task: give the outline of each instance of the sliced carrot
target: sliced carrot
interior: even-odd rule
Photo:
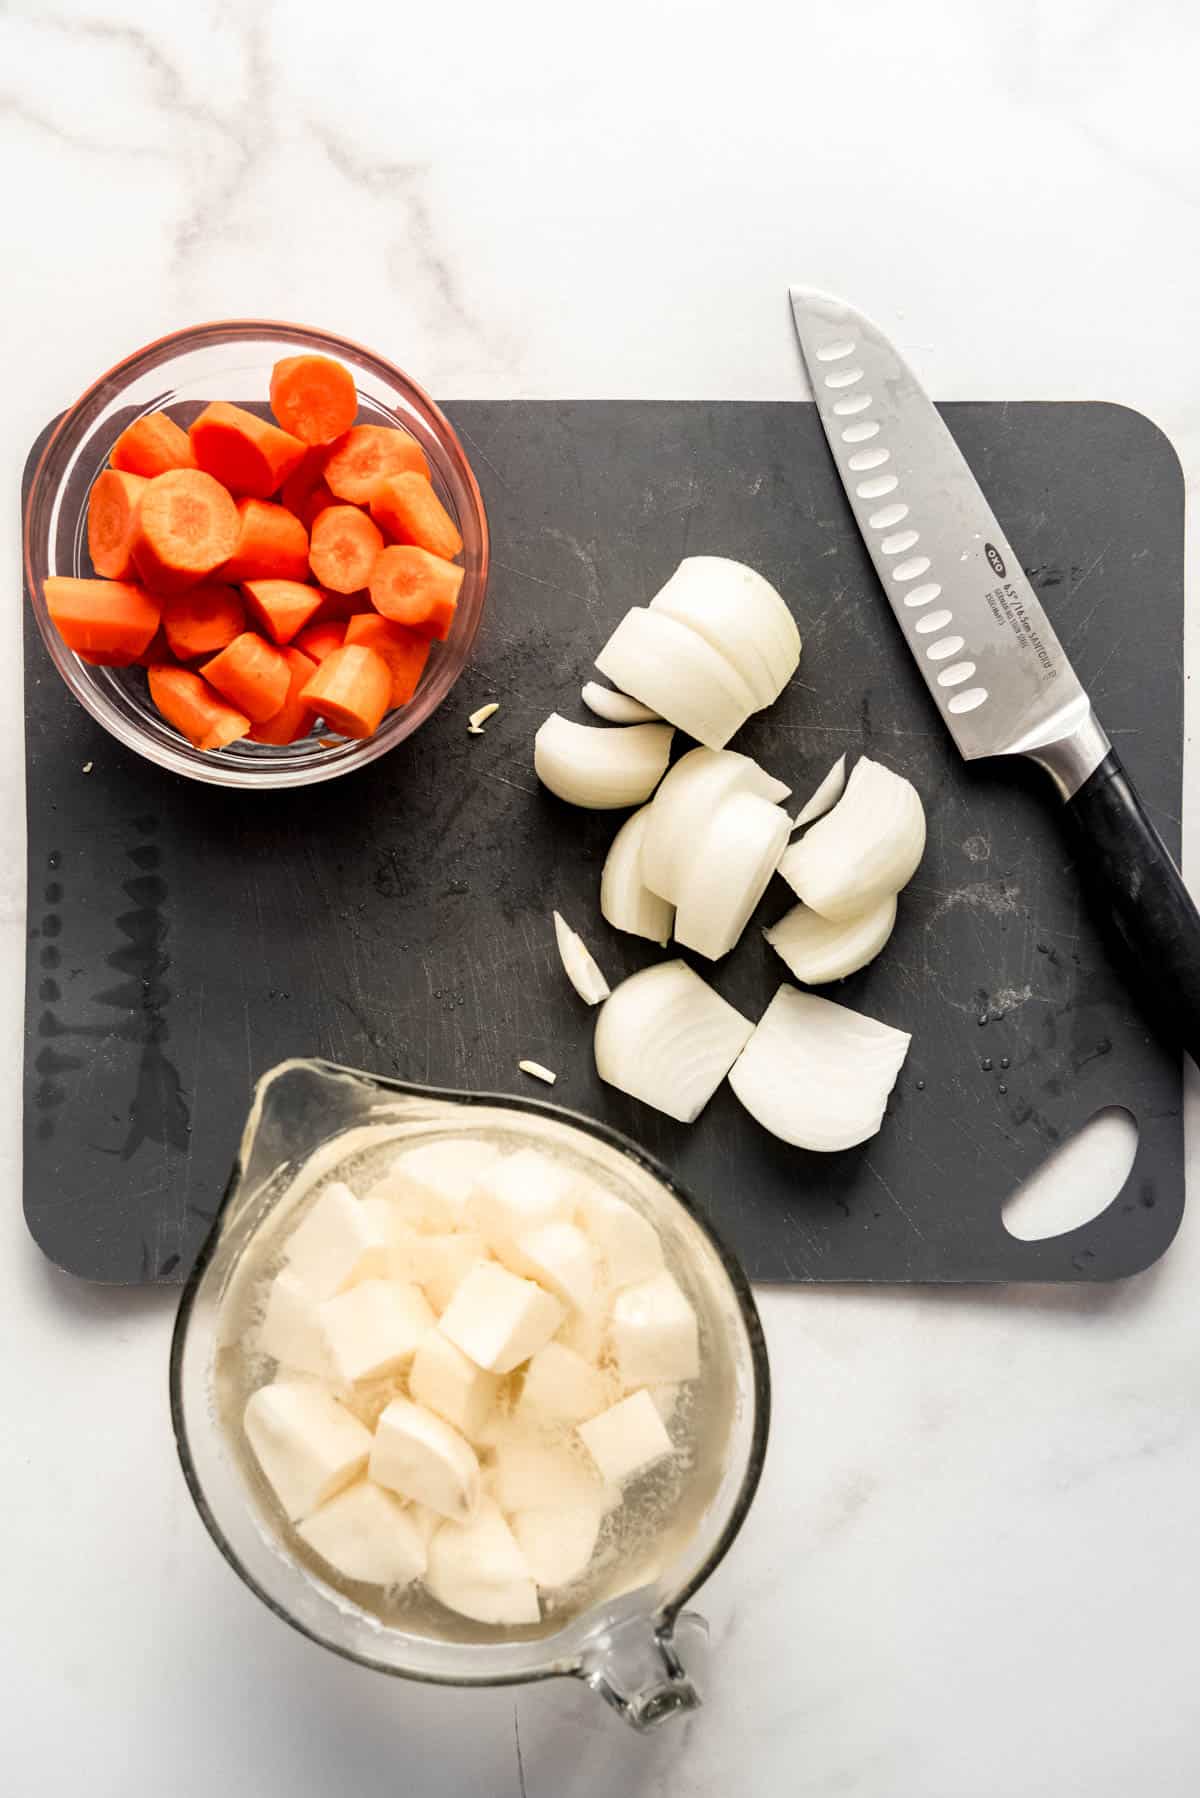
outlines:
[[[391,623],[374,613],[352,617],[347,621],[344,641],[348,644],[363,644],[376,650],[388,664],[392,681],[390,708],[404,706],[413,697],[430,653],[430,638],[410,629]]]
[[[200,672],[233,705],[254,723],[264,723],[277,713],[287,698],[290,682],[290,671],[281,651],[253,632],[243,632],[214,658],[204,664]]]
[[[448,635],[454,617],[458,595],[464,576],[462,568],[417,546],[398,545],[385,548],[376,559],[370,579],[370,594],[376,609],[391,622],[415,628],[430,636],[443,639]]]
[[[89,495],[87,521],[88,549],[93,565],[100,576],[121,581],[135,578],[136,573],[131,553],[138,501],[147,484],[145,477],[108,467],[97,476]]]
[[[375,611],[366,589],[347,594],[337,593],[321,587],[322,603],[310,622],[320,623],[330,620],[344,621],[350,617],[361,613]]]
[[[463,540],[453,519],[441,502],[428,479],[412,471],[388,477],[379,483],[370,500],[371,515],[383,531],[396,542],[417,545],[440,557],[451,559],[462,551]]]
[[[254,725],[248,733],[253,741],[281,746],[291,743],[308,735],[313,725],[313,711],[299,696],[316,670],[317,663],[297,648],[290,646],[281,651],[289,667],[290,684],[287,696],[278,713],[266,723]]]
[[[198,466],[223,483],[234,495],[268,499],[301,464],[307,454],[307,446],[272,423],[243,408],[219,400],[208,405],[189,428],[192,447]]]
[[[80,654],[118,658],[127,663],[132,661],[146,649],[158,629],[161,610],[159,601],[137,584],[116,581],[50,576],[44,581],[44,598],[51,618],[67,646]]]
[[[384,546],[383,537],[378,527],[366,513],[354,505],[340,504],[327,507],[314,520],[309,548],[309,563],[316,579],[330,591],[346,594],[359,591],[367,586],[375,560]]]
[[[329,727],[349,737],[364,738],[373,734],[388,708],[392,686],[392,677],[387,662],[372,648],[362,645],[346,645],[327,656],[303,690],[302,697],[312,711],[321,715]]]
[[[149,667],[148,680],[151,697],[160,713],[197,748],[204,750],[219,749],[247,735],[250,729],[250,719],[228,704],[195,672],[166,665]]]
[[[353,377],[341,363],[322,355],[304,354],[279,360],[273,368],[269,388],[271,409],[283,429],[309,445],[327,445],[352,426],[357,412],[358,398]]]
[[[407,432],[398,428],[373,425],[360,425],[353,427],[334,443],[326,460],[324,478],[331,491],[342,500],[358,504],[368,504],[377,482],[390,475],[412,470],[428,476],[428,463],[422,449]]]
[[[303,627],[310,623],[322,604],[322,594],[316,587],[292,580],[263,579],[243,582],[243,590],[251,613],[258,626],[278,645],[289,643]]]
[[[302,507],[312,493],[323,484],[323,472],[327,451],[324,446],[314,446],[307,450],[304,458],[284,482],[280,490],[280,502],[298,516],[302,516]]]
[[[143,581],[157,593],[175,594],[195,585],[227,560],[236,545],[240,523],[235,504],[226,489],[208,473],[195,470],[173,470],[149,480],[139,500],[132,554]]]
[[[217,583],[204,583],[165,601],[163,607],[163,626],[170,653],[182,661],[191,661],[203,656],[211,656],[225,647],[245,629],[245,606],[235,588]]]
[[[315,663],[320,663],[335,650],[342,647],[345,639],[346,623],[339,620],[331,619],[312,623],[299,632],[293,641],[295,647],[299,649]]]
[[[222,578],[237,581],[275,578],[302,582],[308,575],[308,534],[300,520],[282,505],[252,498],[238,500],[239,536],[233,554],[222,570]]]
[[[154,412],[134,421],[117,438],[110,455],[110,462],[113,469],[151,478],[174,469],[193,468],[195,462],[188,433],[164,413]]]
[[[146,649],[134,659],[135,664],[147,669],[154,665],[171,665],[174,659],[174,654],[170,647],[164,627],[161,622],[159,627]]]
[[[298,516],[310,533],[316,519],[323,510],[338,503],[335,497],[323,480],[320,484],[309,493],[303,502]]]

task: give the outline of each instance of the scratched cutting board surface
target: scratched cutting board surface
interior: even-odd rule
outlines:
[[[775,1281],[1105,1279],[1145,1267],[1170,1243],[1183,1206],[1181,1068],[1151,1037],[1082,902],[1056,808],[1034,769],[960,762],[899,637],[847,509],[808,403],[486,402],[451,406],[488,503],[495,555],[487,613],[471,666],[443,710],[409,743],[358,775],[303,791],[243,795],[177,779],[120,748],[69,698],[26,615],[25,653],[29,874],[24,1200],[31,1233],[54,1262],[88,1279],[130,1283],[183,1278],[219,1205],[255,1078],[283,1057],[307,1053],[437,1086],[529,1091],[516,1061],[530,1056],[558,1070],[555,1101],[614,1123],[677,1171],[756,1278]],[[887,951],[834,995],[913,1033],[913,1045],[878,1138],[834,1157],[793,1150],[763,1134],[724,1087],[690,1130],[601,1085],[591,1062],[591,1018],[566,984],[552,945],[551,908],[584,932],[613,983],[659,954],[599,920],[596,884],[618,817],[571,810],[538,788],[530,767],[533,731],[552,708],[584,719],[577,695],[593,654],[628,605],[645,602],[685,553],[722,553],[753,563],[787,595],[806,643],[797,681],[737,742],[805,796],[839,752],[869,752],[915,780],[929,813],[929,844]],[[1183,485],[1172,447],[1141,415],[1111,405],[965,403],[942,408],[1172,849],[1178,852],[1182,733]],[[1139,1124],[1138,1156],[1124,1190],[1092,1224],[1047,1243],[1015,1242],[1000,1222],[1005,1196],[1101,1107],[1124,1104]],[[777,880],[738,949],[707,976],[751,1018],[787,974],[759,935],[791,902]],[[466,734],[465,713],[492,698],[502,706],[481,738]]]

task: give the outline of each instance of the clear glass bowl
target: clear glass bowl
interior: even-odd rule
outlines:
[[[406,375],[365,348],[327,333],[269,320],[233,320],[189,328],[143,347],[98,380],[62,417],[47,443],[32,479],[24,516],[24,568],[27,593],[51,659],[75,698],[122,744],[175,773],[222,786],[276,788],[325,781],[372,762],[412,734],[446,698],[463,670],[482,617],[488,574],[489,534],[482,496],[455,432],[435,403]],[[330,355],[349,367],[359,392],[359,423],[401,424],[426,452],[435,487],[464,537],[464,578],[451,636],[435,648],[411,703],[388,715],[372,738],[354,741],[333,737],[325,729],[294,745],[278,747],[242,741],[218,752],[199,752],[158,714],[149,697],[144,670],[91,667],[68,649],[49,618],[42,594],[47,575],[90,575],[86,524],[89,491],[121,430],[144,413],[166,409],[185,427],[210,400],[223,399],[265,411],[271,368],[280,357],[307,351]]]

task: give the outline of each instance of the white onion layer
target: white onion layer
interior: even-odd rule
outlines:
[[[669,771],[651,803],[642,844],[642,873],[647,885],[664,898],[676,902],[688,861],[699,839],[718,806],[733,792],[750,792],[773,804],[788,798],[790,789],[770,775],[750,758],[733,751],[698,748],[683,756]]]
[[[923,853],[926,836],[925,816],[918,793],[909,781],[864,756],[855,765],[840,802],[784,853],[778,871],[804,902],[827,919],[840,921],[861,913],[902,888],[915,872]]]
[[[557,909],[553,914],[557,948],[567,977],[578,995],[590,1006],[598,1004],[607,999],[610,993],[609,985],[583,940],[566,922]]]
[[[621,690],[642,701],[657,714],[710,748],[721,749],[756,709],[755,698],[747,683],[726,657],[695,632],[668,616],[636,607],[627,613],[594,661],[597,668]]]
[[[795,822],[796,828],[810,824],[826,814],[842,797],[846,785],[845,764],[846,758],[844,752],[832,766],[797,816]]]
[[[618,986],[597,1015],[594,1044],[596,1069],[603,1081],[681,1122],[694,1122],[752,1036],[754,1027],[682,961],[675,960],[644,969]]]
[[[584,705],[595,714],[613,723],[628,724],[657,721],[658,714],[628,695],[589,680],[582,688],[581,695]]]
[[[839,922],[829,921],[801,903],[795,906],[778,923],[764,931],[765,940],[776,950],[795,977],[811,986],[842,979],[866,966],[883,949],[893,930],[897,911],[896,895],[890,895],[869,910],[856,917]]]
[[[761,709],[777,700],[798,665],[802,645],[795,622],[780,595],[759,573],[743,564],[720,556],[687,557],[651,602],[651,609],[674,618],[703,637],[738,669],[755,695],[755,709]]]
[[[555,713],[545,720],[535,736],[534,765],[537,776],[546,787],[568,803],[591,809],[614,809],[641,804],[649,798],[666,770],[673,732],[668,725],[647,724],[617,728],[574,724]]]
[[[735,792],[722,799],[693,846],[679,890],[674,936],[682,945],[715,960],[733,949],[764,893],[786,845],[792,822],[781,808],[749,792]]]
[[[642,845],[651,807],[643,807],[624,822],[614,839],[603,867],[600,886],[600,906],[603,917],[613,927],[662,945],[669,941],[674,921],[674,906],[646,887],[642,872]]]

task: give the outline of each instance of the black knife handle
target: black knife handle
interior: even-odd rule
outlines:
[[[1200,914],[1159,834],[1151,822],[1115,751],[1111,751],[1066,804],[1077,831],[1080,868],[1093,900],[1108,913],[1126,948],[1134,978],[1141,981],[1151,1010],[1177,1044],[1200,1066]]]

